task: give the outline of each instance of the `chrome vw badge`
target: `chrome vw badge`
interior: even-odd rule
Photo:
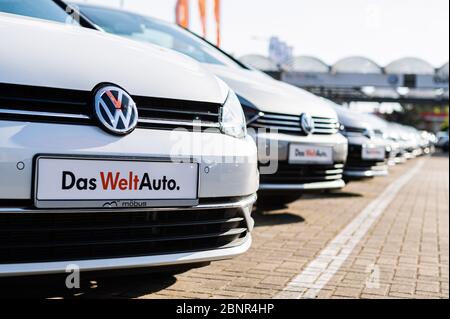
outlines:
[[[136,128],[138,121],[138,111],[135,103],[129,94],[119,87],[113,86],[107,86],[99,89],[96,94],[94,99],[95,107],[95,114],[101,126],[109,132],[118,135],[125,135],[131,133]]]
[[[314,128],[314,123],[313,118],[309,115],[305,113],[303,113],[300,117],[300,125],[303,132],[307,135],[311,134],[313,132]]]

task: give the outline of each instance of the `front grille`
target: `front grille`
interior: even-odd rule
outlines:
[[[351,127],[347,127],[346,125],[345,130],[345,132],[350,133],[358,134],[363,135],[367,134],[367,129],[363,128]]]
[[[260,175],[261,184],[302,184],[335,181],[343,179],[343,172],[344,164],[324,165],[306,165],[290,164],[286,162],[280,162],[276,173],[271,175]]]
[[[95,125],[92,102],[92,93],[84,91],[6,84],[0,84],[0,119],[51,123]],[[219,117],[221,105],[213,103],[133,96],[132,96],[138,108],[139,116],[138,128],[157,128],[162,129],[206,127],[207,128],[219,128]]]
[[[246,237],[248,230],[241,208],[195,211],[121,212],[81,213],[77,214],[61,213],[0,214],[0,264],[62,261],[147,256],[235,247]]]
[[[273,113],[265,113],[257,118],[250,126],[254,128],[261,128],[277,130],[282,133],[285,133],[293,135],[305,135],[300,125],[300,116],[292,115],[285,115]],[[338,133],[339,129],[339,124],[337,119],[321,117],[313,117],[314,125],[315,127],[312,133],[316,135],[332,135]]]
[[[368,170],[384,166],[390,153],[386,152],[386,160],[366,160],[362,159],[362,145],[349,145],[348,150],[348,156],[346,164],[346,170]]]

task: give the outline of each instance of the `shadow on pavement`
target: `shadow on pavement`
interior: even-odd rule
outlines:
[[[306,220],[304,218],[298,215],[286,212],[278,213],[257,211],[252,215],[255,220],[255,227],[268,226],[278,225],[282,225],[298,223],[302,223]]]
[[[433,154],[432,153],[432,157],[443,158],[449,158],[449,153],[447,152],[438,152],[440,151],[437,152]]]
[[[305,195],[302,199],[303,200],[309,199],[328,198],[359,198],[364,196],[363,194],[357,193],[341,191],[338,191],[334,192],[326,192],[322,193],[312,194]]]
[[[12,278],[8,278],[0,279],[0,299],[85,299],[115,298],[119,299],[126,298],[134,298],[154,293],[172,286],[177,280],[174,276],[167,274],[156,274],[122,276],[94,278],[96,277],[90,274],[81,274],[81,278],[80,289],[67,289],[65,285],[65,277],[61,276],[56,276]]]

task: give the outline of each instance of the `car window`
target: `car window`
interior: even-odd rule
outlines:
[[[2,12],[19,15],[42,19],[65,23],[77,24],[77,22],[59,6],[55,2],[51,0],[0,0],[0,12]]]
[[[203,41],[180,27],[154,19],[127,12],[111,9],[94,7],[79,5],[80,10],[84,16],[107,32],[126,37],[136,40],[148,42],[167,48],[174,50],[189,56],[202,63],[225,65],[238,68],[243,68],[237,63],[208,43]]]

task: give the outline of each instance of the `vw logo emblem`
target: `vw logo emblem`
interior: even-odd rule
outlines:
[[[138,111],[135,103],[129,94],[119,87],[113,86],[106,86],[101,88],[96,92],[94,101],[95,107],[95,114],[102,128],[113,134],[120,135],[125,135],[131,133],[136,128],[138,121]]]
[[[303,113],[300,117],[300,125],[302,130],[306,135],[310,135],[314,129],[314,123],[313,118],[309,115],[305,113]]]

